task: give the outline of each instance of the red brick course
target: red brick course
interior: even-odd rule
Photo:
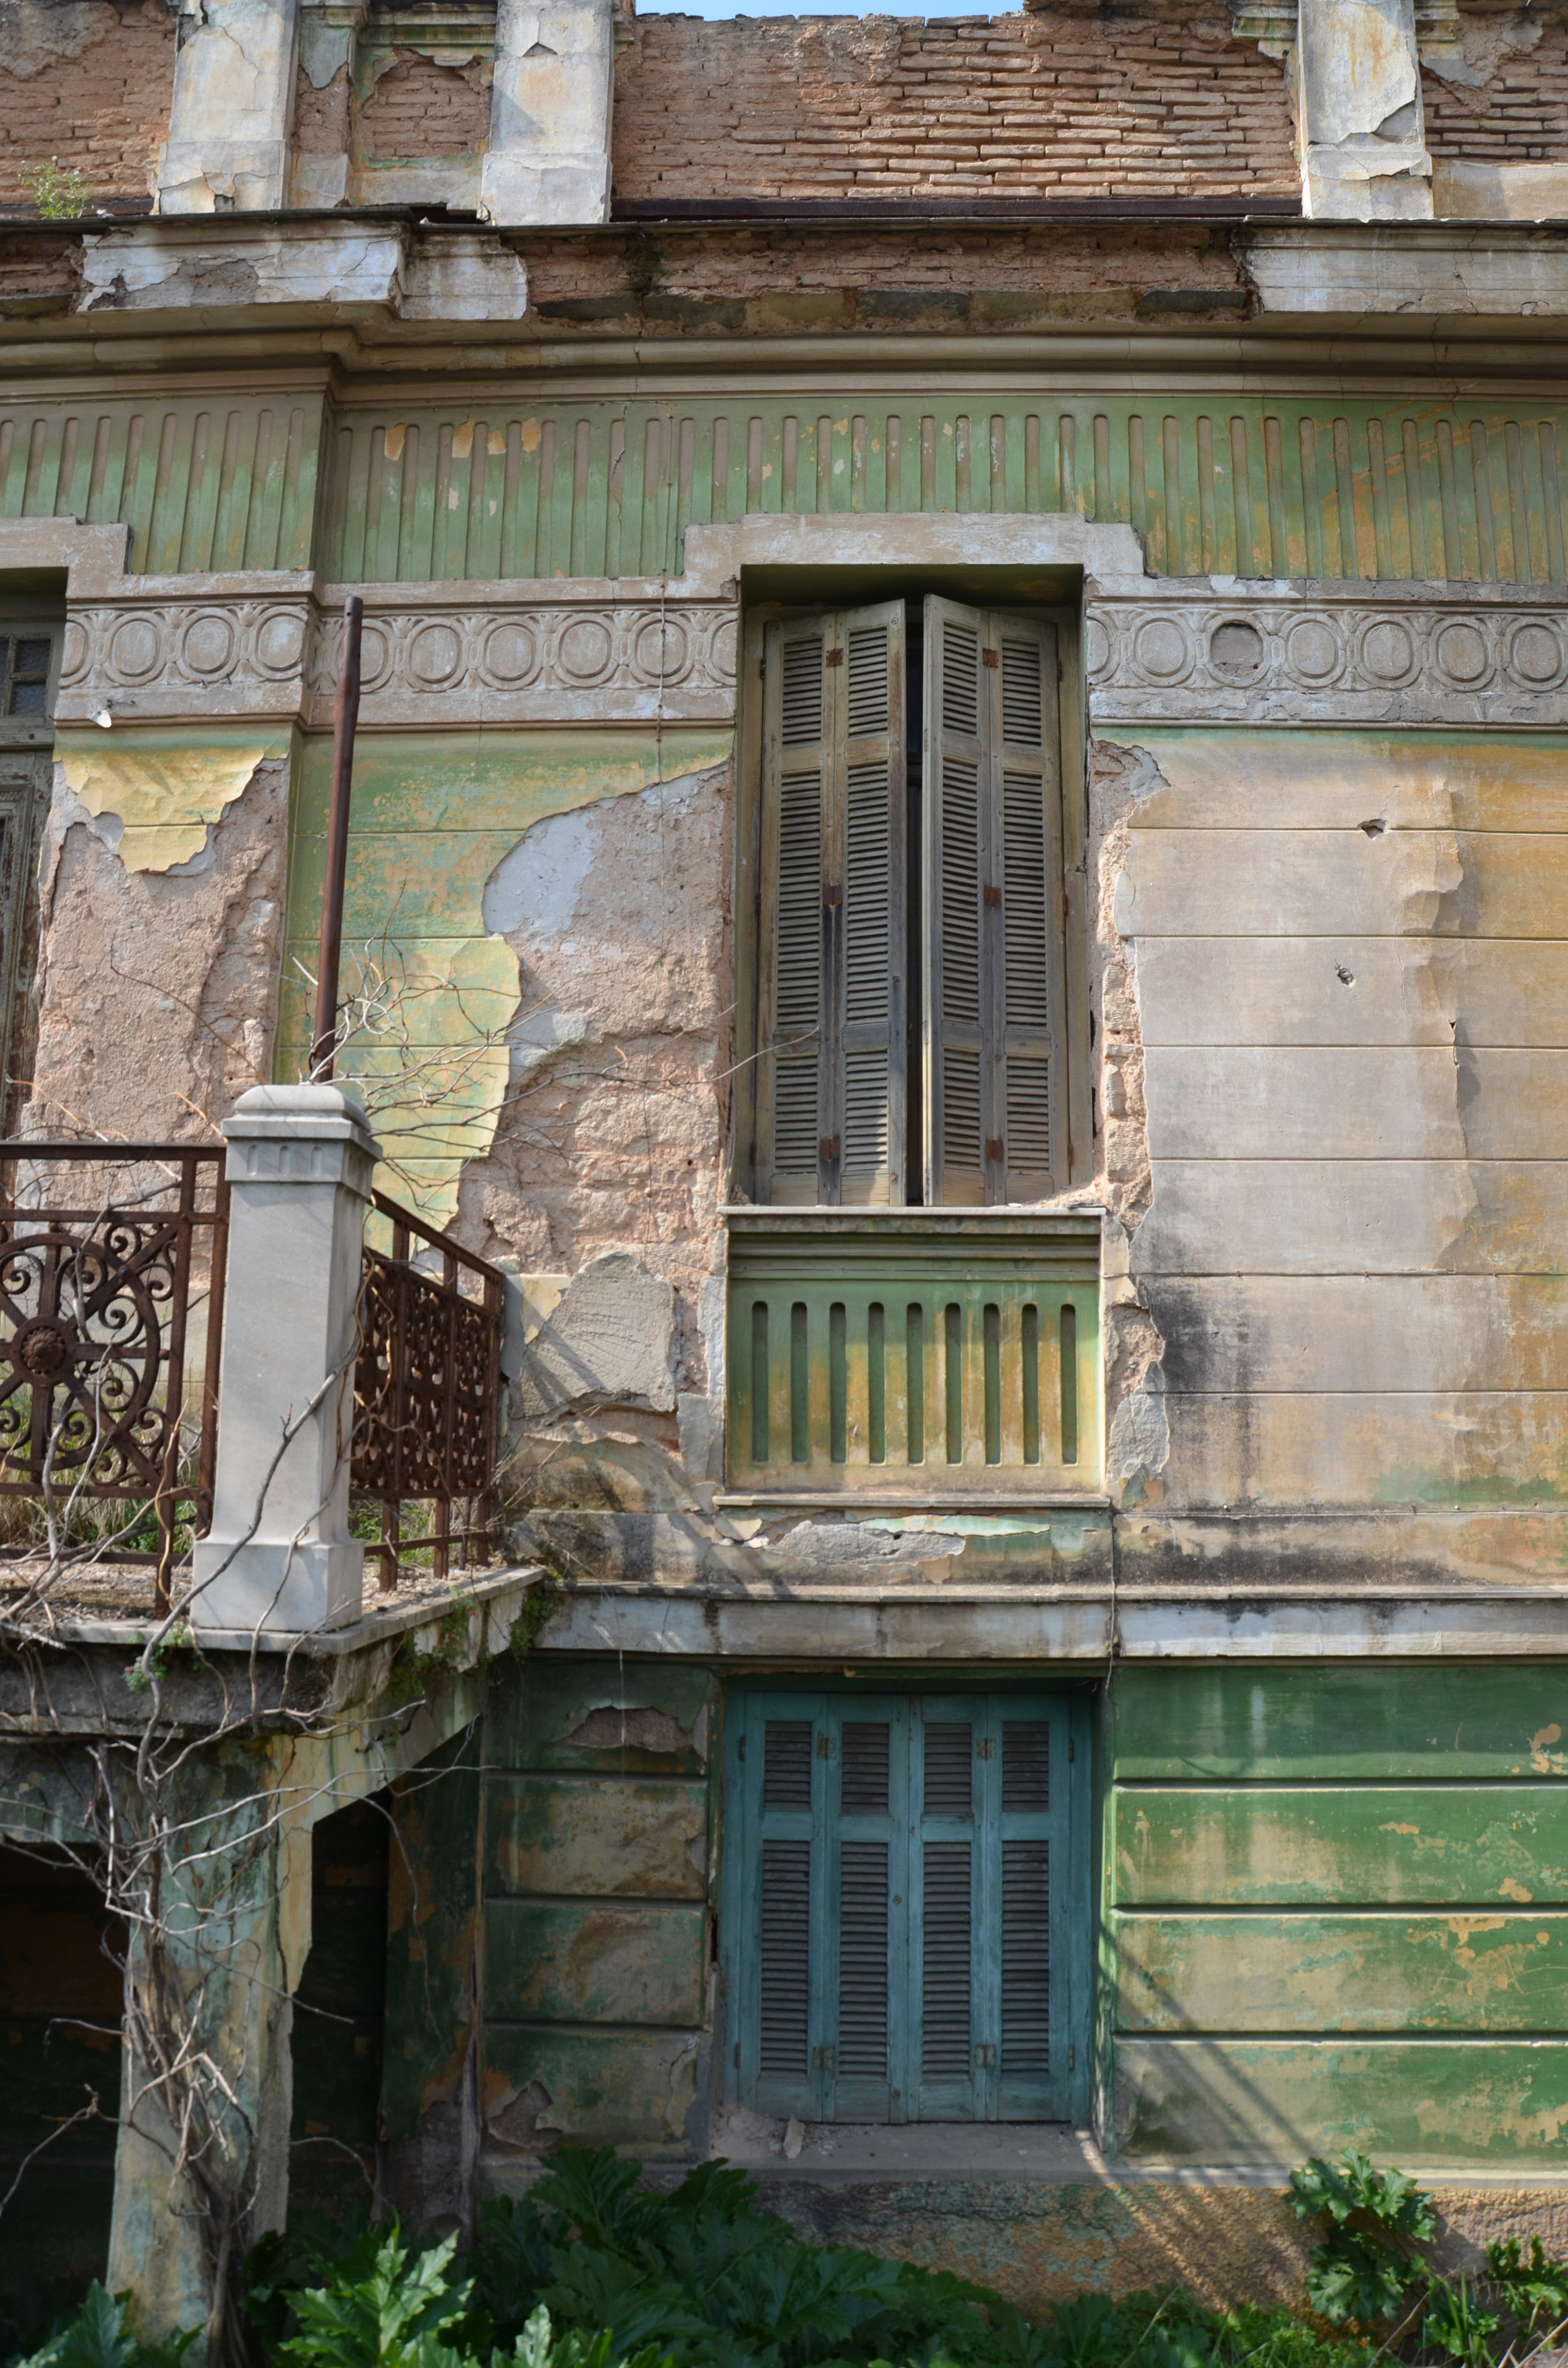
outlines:
[[[676,17],[644,17],[617,62],[613,190],[619,200],[926,196],[1187,197],[1297,194],[1300,185],[1284,67],[1232,34],[1228,11],[1200,9],[1175,22],[1123,11],[924,21],[888,17],[705,20]]]
[[[1568,27],[1560,19],[1546,23],[1534,48],[1516,50],[1500,41],[1485,42],[1483,28],[1467,27],[1466,51],[1488,76],[1480,87],[1467,87],[1423,72],[1423,95],[1428,149],[1435,157],[1513,164],[1560,159],[1568,154]]]
[[[174,16],[161,0],[144,0],[121,11],[104,6],[100,31],[75,55],[59,59],[28,74],[16,74],[0,63],[0,206],[9,210],[29,203],[21,176],[54,159],[83,175],[89,188],[89,205],[148,199],[153,154],[166,136],[173,84],[176,42]]]
[[[381,75],[358,114],[358,130],[362,154],[375,160],[420,159],[471,153],[489,136],[490,94],[483,68],[477,63],[448,67],[418,52],[400,51],[394,63]]]

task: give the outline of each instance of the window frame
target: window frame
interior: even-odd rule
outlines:
[[[1096,1169],[1096,1115],[1093,1099],[1087,873],[1088,836],[1086,684],[1084,667],[1083,581],[1077,570],[1051,570],[1058,581],[1077,575],[1075,595],[1062,599],[1031,598],[1026,571],[984,566],[961,570],[895,567],[802,569],[786,598],[743,598],[737,675],[733,933],[735,1030],[731,1110],[730,1198],[742,1205],[772,1205],[758,1198],[761,1125],[763,965],[767,957],[763,928],[764,815],[764,653],[769,626],[826,610],[861,609],[895,598],[920,599],[930,592],[976,609],[1018,611],[1055,629],[1059,658],[1061,925],[1057,961],[1064,987],[1062,1035],[1066,1146],[1064,1175],[1052,1199],[1092,1181]],[[917,1066],[925,1057],[912,962],[906,1059]],[[906,1196],[919,1179],[906,1178]]]
[[[1086,1691],[1040,1673],[1030,1686],[910,1684],[892,1676],[879,1683],[795,1685],[761,1679],[732,1691],[725,1713],[717,2029],[723,2100],[770,2117],[903,2126],[922,2123],[1027,2126],[1046,2123],[1087,2123],[1092,2096],[1093,1928],[1091,1706]],[[904,1945],[909,1953],[908,2018],[902,2021],[889,1988],[888,2112],[874,2112],[869,2085],[812,2056],[817,2033],[838,2027],[836,2004],[828,1995],[836,1976],[840,1926],[830,1921],[828,1945],[812,1951],[810,1971],[812,2004],[805,2082],[793,2093],[760,2074],[760,1888],[765,1813],[792,1837],[798,1825],[820,1829],[823,1845],[811,1868],[813,1915],[836,1915],[839,1872],[833,1839],[849,1820],[824,1799],[840,1752],[812,1759],[812,1810],[761,1812],[764,1736],[769,1719],[809,1719],[835,1739],[858,1709],[891,1703],[904,1709],[911,1774],[922,1723],[934,1713],[993,1730],[993,1818],[971,1824],[975,1889],[994,1879],[1007,1832],[1001,1807],[1000,1727],[1010,1713],[1051,1720],[1051,2061],[1045,2081],[1015,2083],[1010,2100],[1002,2064],[971,2066],[969,2111],[961,2093],[933,2089],[926,2100],[920,2055],[917,1886],[906,1883]],[[930,1820],[901,1786],[895,1748],[888,1820],[903,1819],[911,1852],[919,1850]],[[994,1953],[983,1930],[971,1945],[977,1957]],[[999,1971],[982,1979],[992,1978],[999,2013]],[[889,1938],[895,1964],[899,1935]]]

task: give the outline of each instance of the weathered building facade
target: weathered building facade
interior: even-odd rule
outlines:
[[[1568,1116],[1568,21],[1559,10],[1343,0],[1054,10],[989,19],[642,20],[593,0],[397,8],[352,0],[16,0],[0,69],[0,226],[3,948],[14,1128],[34,1134],[206,1137],[247,1086],[300,1076],[308,1050],[333,688],[345,594],[367,608],[346,923],[364,1020],[346,1050],[402,1190],[517,1279],[508,1538],[559,1593],[526,1661],[498,1663],[420,1837],[320,1857],[315,1930],[379,1935],[335,1996],[362,2040],[354,2090],[295,2134],[359,2146],[410,2211],[461,2213],[563,2140],[755,2159],[815,2224],[968,2267],[1025,2296],[1240,2264],[1288,2284],[1280,2167],[1349,2141],[1441,2177],[1457,2226],[1556,2211],[1568,2126],[1568,1407],[1561,1360]],[[47,160],[85,183],[77,221],[26,212]]]

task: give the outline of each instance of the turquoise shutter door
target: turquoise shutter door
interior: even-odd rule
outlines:
[[[742,1792],[746,1829],[754,1842],[748,1854],[745,1914],[752,1940],[743,1987],[740,2047],[743,2098],[766,2115],[820,2120],[826,2111],[822,1956],[828,1923],[822,1827],[826,1763],[820,1748],[827,1739],[821,1702],[812,1697],[754,1698],[743,1731]]]

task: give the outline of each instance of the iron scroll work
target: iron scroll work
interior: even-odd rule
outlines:
[[[193,1508],[196,1532],[210,1524],[229,1204],[224,1146],[28,1143],[0,1144],[6,1190],[0,1201],[0,1495],[44,1499],[62,1517],[89,1498],[147,1506],[156,1525],[156,1549],[142,1552],[119,1542],[142,1527],[131,1518],[96,1548],[114,1563],[155,1563],[157,1608],[165,1610],[181,1499]]]
[[[355,1495],[381,1502],[380,1583],[383,1592],[396,1587],[402,1548],[433,1552],[433,1577],[447,1577],[451,1546],[487,1553],[495,1525],[505,1281],[500,1271],[378,1192],[373,1212],[391,1228],[391,1255],[367,1244],[364,1249],[351,1486]],[[430,1531],[403,1539],[401,1506],[422,1499],[435,1508]],[[454,1531],[452,1506],[467,1501],[471,1518]]]

